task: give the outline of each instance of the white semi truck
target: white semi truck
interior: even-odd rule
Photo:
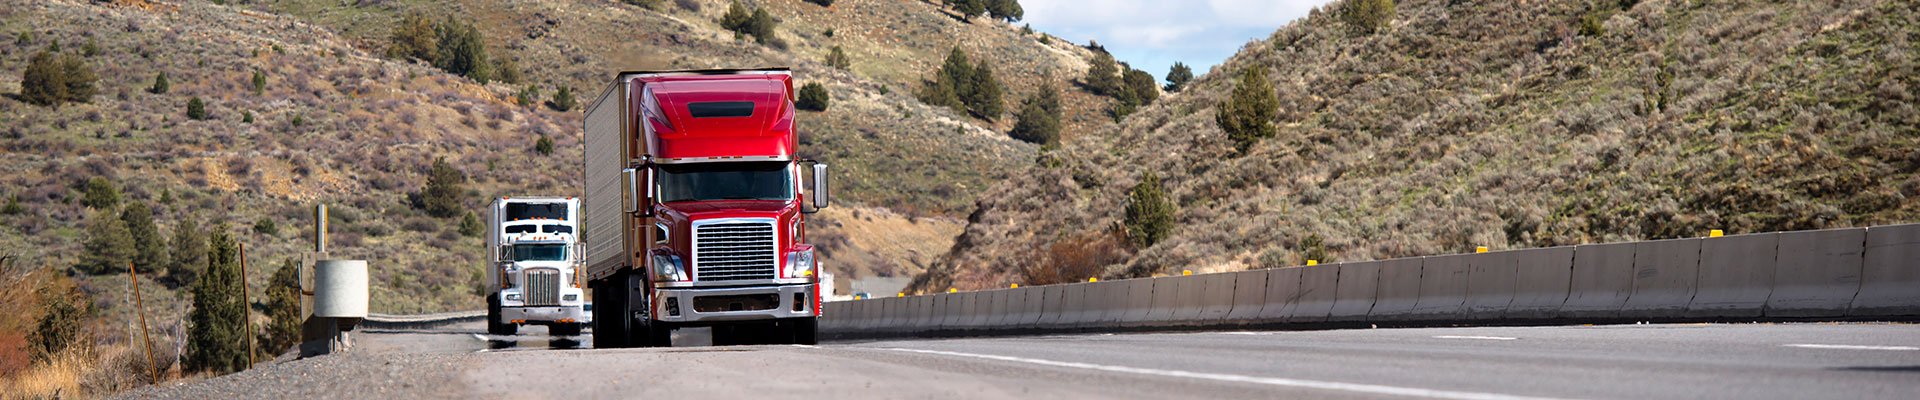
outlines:
[[[546,325],[553,336],[578,336],[586,324],[592,322],[584,308],[586,301],[581,279],[582,247],[578,238],[580,215],[580,200],[572,197],[503,197],[495,200],[489,208],[487,241],[490,261],[485,282],[490,289],[486,299],[488,306],[488,332],[494,335],[515,335],[521,325]]]

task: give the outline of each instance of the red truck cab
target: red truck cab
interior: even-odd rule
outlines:
[[[813,343],[819,314],[819,276],[813,248],[806,240],[805,216],[827,206],[826,165],[796,158],[797,142],[791,73],[783,69],[642,72],[621,73],[586,113],[586,207],[587,277],[595,304],[595,343],[596,347],[668,346],[672,329],[694,326],[713,327],[716,344],[768,342]]]

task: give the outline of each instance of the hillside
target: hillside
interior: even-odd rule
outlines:
[[[1738,233],[1920,221],[1920,110],[1916,110],[1920,5],[1906,1],[1764,2],[1630,1],[1475,2],[1404,0],[1379,34],[1359,33],[1327,7],[1254,42],[1191,86],[1125,119],[1118,133],[1072,139],[1046,165],[987,191],[957,246],[915,284],[920,291],[993,287],[1032,279],[1026,265],[1057,264],[1108,277],[1300,265],[1318,237],[1329,262],[1465,252],[1482,245],[1496,249],[1699,236],[1713,228]],[[1243,70],[1265,68],[1279,100],[1276,136],[1256,143],[1242,157],[1215,122],[1216,112]],[[1128,192],[1149,170],[1161,176],[1175,210],[1169,238],[1145,248],[1085,245],[1116,242],[1101,233],[1122,221]]]

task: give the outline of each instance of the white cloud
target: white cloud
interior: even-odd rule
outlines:
[[[1329,0],[1211,0],[1201,1],[1131,0],[1022,0],[1026,21],[1037,29],[1083,44],[1091,40],[1099,42],[1119,59],[1159,76],[1175,61],[1182,61],[1201,73],[1230,56],[1249,40],[1264,37],[1288,22],[1304,16],[1314,7]]]

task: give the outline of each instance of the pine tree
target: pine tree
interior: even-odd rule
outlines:
[[[1386,27],[1395,16],[1395,2],[1391,0],[1350,0],[1341,4],[1337,12],[1341,19],[1347,23],[1350,31],[1360,34],[1370,34],[1375,33]]]
[[[208,118],[208,116],[205,104],[198,96],[193,96],[187,104],[186,115],[189,119],[196,120],[204,120]]]
[[[747,8],[747,6],[738,0],[734,0],[730,4],[727,10],[723,15],[720,21],[722,28],[736,33],[744,36],[750,29],[752,22],[752,11]]]
[[[124,222],[109,209],[102,209],[89,216],[85,227],[86,239],[83,243],[83,249],[77,269],[84,273],[98,275],[125,270],[136,254],[132,237]]]
[[[129,233],[134,250],[133,262],[141,271],[152,271],[157,274],[163,273],[172,261],[168,258],[166,241],[153,221],[151,208],[141,201],[130,201],[122,211],[120,217]]]
[[[1014,138],[1036,144],[1056,144],[1061,126],[1060,117],[1059,92],[1051,83],[1045,83],[1036,93],[1025,102],[1017,116],[1018,120],[1009,135]]]
[[[172,264],[167,270],[167,279],[174,288],[187,286],[196,282],[205,269],[207,261],[207,244],[195,217],[189,215],[182,217],[179,223],[173,230],[173,236],[170,242]]]
[[[438,38],[433,64],[437,67],[447,72],[467,77],[477,82],[485,83],[492,79],[488,57],[482,36],[474,26],[460,21],[449,20],[440,24],[436,30]]]
[[[395,25],[391,34],[387,55],[392,58],[412,58],[431,64],[433,63],[437,52],[437,36],[435,24],[432,20],[423,14],[417,13],[409,13],[401,18],[400,22]]]
[[[967,18],[983,14],[987,11],[989,0],[952,0],[951,3],[955,10]]]
[[[547,103],[552,110],[564,112],[569,111],[577,105],[577,101],[573,95],[570,87],[566,86],[560,86],[555,93],[552,99]]]
[[[1169,92],[1177,92],[1183,89],[1194,77],[1193,73],[1190,67],[1180,62],[1175,62],[1166,76],[1167,83],[1164,89]]]
[[[997,119],[1004,111],[1003,94],[1004,90],[993,74],[992,70],[983,58],[975,66],[971,68],[972,72],[962,94],[970,112],[977,117],[990,121]]]
[[[748,32],[760,44],[767,44],[775,39],[775,31],[776,23],[769,13],[764,8],[755,8],[752,14]]]
[[[812,111],[824,111],[828,108],[830,101],[830,95],[824,86],[816,82],[811,82],[802,86],[798,91],[796,103],[796,108]]]
[[[152,85],[147,91],[154,94],[166,94],[170,89],[170,82],[168,81],[166,73],[164,71],[157,74]]]
[[[71,54],[61,54],[54,45],[47,50],[37,52],[30,57],[27,67],[22,71],[21,84],[21,99],[31,104],[56,107],[67,102],[88,102],[96,91],[95,83],[97,76],[81,57]]]
[[[540,155],[552,155],[554,143],[551,139],[544,135],[541,135],[536,141],[534,148],[535,152]]]
[[[987,13],[993,18],[1003,20],[1009,22],[1016,22],[1024,18],[1024,10],[1017,0],[984,0],[989,4],[986,4]]]
[[[973,82],[973,66],[964,50],[954,47],[949,53],[933,80],[920,93],[921,100],[930,105],[947,107],[959,112],[967,112],[967,107],[964,101],[967,97],[969,85]]]
[[[851,63],[850,59],[841,46],[835,45],[830,50],[825,62],[832,67],[844,70],[849,69]]]
[[[442,218],[449,218],[458,216],[467,211],[464,205],[464,190],[465,176],[446,162],[444,158],[439,158],[432,164],[423,196],[423,202],[427,213],[432,216]]]
[[[1228,99],[1223,102],[1216,112],[1216,123],[1224,131],[1233,142],[1237,153],[1244,154],[1260,139],[1274,136],[1278,132],[1274,122],[1278,114],[1278,99],[1273,87],[1267,78],[1267,68],[1256,66],[1243,71]]]
[[[1137,101],[1139,106],[1146,106],[1156,101],[1159,94],[1156,80],[1150,73],[1136,69],[1130,69],[1124,73],[1123,79],[1126,89],[1131,92],[1132,97]]]
[[[472,237],[476,237],[485,232],[485,227],[473,212],[467,212],[458,226],[458,232],[465,236]]]
[[[237,246],[224,224],[216,224],[211,231],[207,270],[192,287],[192,309],[188,315],[189,333],[186,353],[183,359],[183,369],[193,372],[231,373],[247,368],[246,335],[251,333],[244,329],[247,310],[241,301],[242,279],[239,273]]]
[[[1140,182],[1130,189],[1127,204],[1125,208],[1125,224],[1129,241],[1138,249],[1148,248],[1164,240],[1172,229],[1174,208],[1167,200],[1159,178],[1155,173],[1148,171]]]
[[[84,185],[83,194],[81,204],[87,207],[98,209],[109,209],[117,206],[120,200],[120,194],[117,188],[105,177],[91,177]]]
[[[1096,52],[1096,57],[1091,62],[1085,78],[1086,85],[1096,94],[1106,96],[1114,96],[1122,87],[1120,72],[1116,62],[1110,54],[1103,52]]]
[[[271,277],[265,289],[266,298],[260,310],[270,318],[259,336],[258,343],[262,358],[272,358],[298,344],[301,324],[300,311],[299,285],[297,276],[299,265],[289,257]]]

